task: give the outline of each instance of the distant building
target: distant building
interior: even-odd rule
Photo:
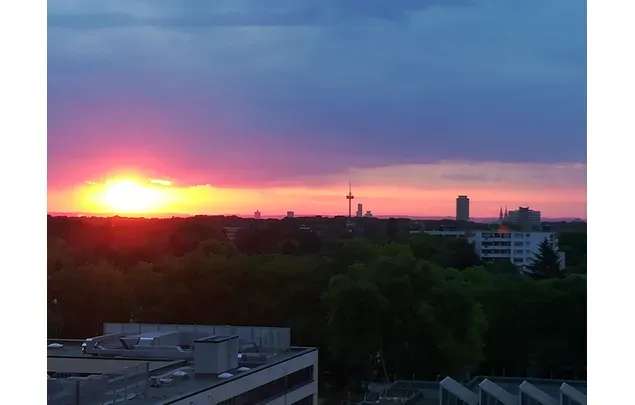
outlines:
[[[131,405],[159,404],[181,404],[186,405],[279,403],[305,405],[317,405],[318,351],[314,348],[291,346],[289,328],[216,325],[195,325],[116,323],[104,323],[102,335],[81,341],[49,339],[47,343],[47,403],[54,405],[79,404],[112,404],[123,403]]]
[[[224,227],[223,230],[226,237],[229,241],[235,241],[237,235],[241,228],[242,227],[235,226],[232,226],[228,227]]]
[[[511,210],[505,213],[504,220],[503,222],[521,229],[524,230],[532,230],[539,229],[541,224],[541,212],[529,209],[529,207],[519,207],[518,210]]]
[[[289,218],[293,218],[294,216],[294,211],[287,211],[286,217]]]
[[[364,217],[373,217],[373,215],[371,211],[369,210],[368,209],[364,215]]]
[[[557,235],[552,232],[522,232],[502,229],[497,231],[479,231],[471,232],[467,239],[474,245],[475,253],[484,261],[508,261],[519,267],[525,269],[532,263],[534,258],[539,251],[539,246],[546,238],[557,253],[559,253],[561,270],[565,267],[565,259],[564,252],[559,252]]]
[[[258,210],[257,209],[254,213],[254,218],[257,219],[261,219],[261,212]]]
[[[561,270],[566,265],[564,252],[559,251],[557,235],[552,232],[545,232],[527,231],[523,232],[510,230],[503,227],[499,230],[495,231],[487,230],[489,231],[478,230],[472,231],[450,230],[433,230],[425,231],[426,234],[456,238],[465,237],[474,247],[475,252],[482,261],[508,261],[524,270],[532,263],[535,256],[539,251],[540,244],[547,238],[554,249],[559,255]]]
[[[449,237],[458,238],[465,238],[466,236],[466,231],[462,230],[428,230],[430,231],[425,231],[425,233],[430,235],[437,236]]]
[[[469,198],[464,195],[459,195],[456,200],[456,221],[469,221]]]
[[[363,207],[362,203],[358,203],[357,206],[356,216],[358,217],[362,217],[363,215]]]

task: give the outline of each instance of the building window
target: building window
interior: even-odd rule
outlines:
[[[276,398],[313,381],[313,366],[309,366],[263,385],[260,386],[244,393],[228,399],[219,403],[219,405],[247,405],[265,402],[271,399]]]

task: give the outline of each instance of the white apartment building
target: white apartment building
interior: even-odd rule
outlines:
[[[473,231],[466,237],[474,246],[475,251],[480,258],[485,261],[509,261],[515,265],[524,268],[531,264],[535,256],[539,251],[539,246],[546,238],[557,253],[558,251],[558,244],[557,235],[552,232],[539,232],[533,231],[529,232],[513,231]],[[565,261],[564,252],[559,252],[561,269],[565,268]]]
[[[559,253],[560,261],[560,268],[563,270],[566,264],[564,252],[559,252],[557,235],[552,232],[522,231],[503,230],[493,231],[432,230],[424,232],[431,235],[447,237],[464,237],[473,245],[476,253],[482,261],[508,261],[519,267],[524,268],[531,264],[535,256],[539,251],[539,246],[546,239],[548,239],[555,251]]]

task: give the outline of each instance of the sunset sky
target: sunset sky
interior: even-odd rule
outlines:
[[[160,0],[48,0],[48,208],[50,212],[153,214],[252,214],[257,208],[265,215],[280,215],[290,209],[299,214],[347,214],[346,192],[350,179],[356,199],[376,215],[452,216],[457,194],[470,195],[472,217],[496,217],[500,206],[530,205],[548,217],[586,217],[586,61],[585,2],[577,0],[512,2],[504,0],[276,0],[178,1]]]

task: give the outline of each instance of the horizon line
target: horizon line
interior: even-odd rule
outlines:
[[[47,216],[60,217],[98,217],[107,218],[111,217],[130,218],[160,219],[171,218],[186,218],[199,216],[234,217],[245,219],[255,219],[253,213],[249,214],[239,213],[196,213],[192,214],[178,213],[105,213],[75,212],[47,211]],[[370,218],[385,219],[396,218],[420,220],[456,220],[455,216],[443,215],[422,215],[400,214],[381,214],[373,215]],[[586,222],[586,217],[570,216],[541,217],[541,222],[554,222],[566,220]],[[294,218],[309,218],[313,217],[332,218],[343,217],[348,218],[347,214],[306,214],[294,213]],[[500,218],[496,216],[478,216],[469,218],[469,222],[479,222],[492,220],[496,221]],[[288,217],[284,214],[267,215],[261,213],[260,219],[282,219]],[[369,217],[363,217],[351,216],[351,218],[369,218]]]

